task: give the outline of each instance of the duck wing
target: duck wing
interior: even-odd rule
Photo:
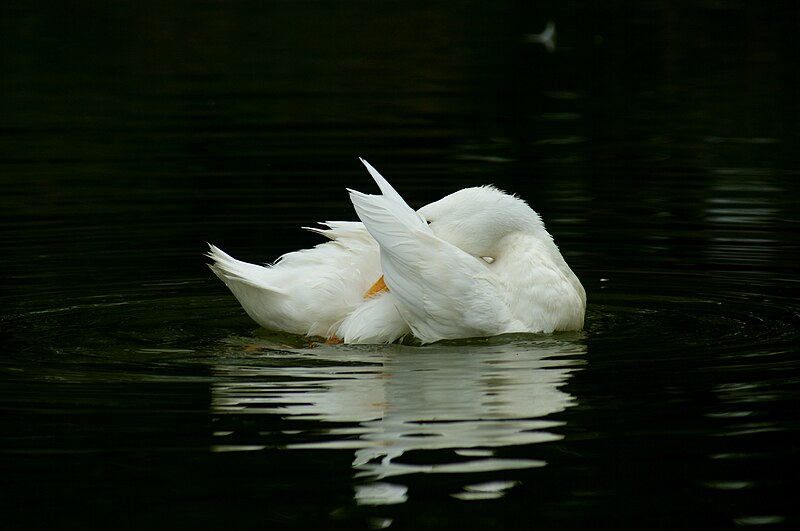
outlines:
[[[379,173],[362,160],[384,195],[368,195],[350,189],[351,200],[359,217],[368,231],[379,244],[381,265],[385,281],[398,304],[398,310],[415,335],[424,343],[447,339],[495,335],[500,333],[525,330],[522,324],[513,317],[503,299],[500,287],[484,261],[470,255],[435,235],[421,216],[413,210]]]

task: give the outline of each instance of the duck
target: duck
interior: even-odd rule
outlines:
[[[317,227],[304,227],[327,239],[316,246],[284,254],[271,264],[257,265],[236,259],[209,243],[209,267],[238,300],[246,313],[261,327],[278,332],[325,338],[328,342],[352,344],[389,344],[411,336],[423,344],[440,341],[521,333],[548,333],[583,329],[587,294],[547,231],[541,218],[524,200],[490,185],[461,189],[415,211],[376,169],[364,159],[360,159],[382,193],[373,195],[347,189],[359,221],[325,221]]]

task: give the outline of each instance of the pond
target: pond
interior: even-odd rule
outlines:
[[[3,528],[441,529],[445,528],[670,529],[798,526],[800,339],[799,279],[800,107],[796,54],[800,13],[792,3],[704,2],[686,3],[480,2],[182,2],[77,2],[35,9],[15,1],[3,9],[0,186],[3,290],[0,294],[0,389]],[[321,239],[301,228],[319,221],[356,219],[345,188],[376,192],[358,157],[372,162],[415,208],[461,188],[490,183],[522,197],[539,213],[589,295],[585,327],[581,332],[501,336],[418,345],[335,345],[257,328],[204,262],[207,241],[246,261],[264,263]],[[553,50],[528,36],[542,32],[551,20],[556,31]]]

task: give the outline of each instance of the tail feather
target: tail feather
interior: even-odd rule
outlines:
[[[263,278],[268,267],[249,263],[238,260],[232,257],[214,245],[209,244],[209,251],[204,255],[214,261],[212,264],[208,264],[211,270],[227,285],[231,282],[242,283],[255,288],[267,290],[279,294],[286,294],[285,290],[270,284]]]

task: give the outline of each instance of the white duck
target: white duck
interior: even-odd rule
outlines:
[[[211,269],[231,290],[251,318],[264,328],[352,343],[388,343],[411,333],[423,343],[447,339],[487,336],[519,332],[546,332],[582,329],[586,302],[585,290],[560,253],[538,215],[522,200],[490,186],[463,189],[414,211],[374,168],[361,159],[384,195],[368,195],[349,189],[350,197],[361,222],[326,222],[323,229],[310,229],[331,239],[315,247],[285,254],[272,265],[261,266],[236,260],[211,244],[208,257],[212,259]]]

